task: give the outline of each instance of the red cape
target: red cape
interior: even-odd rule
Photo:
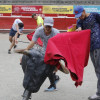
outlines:
[[[27,34],[28,41],[29,39],[31,41],[33,36],[35,32],[34,32]],[[43,43],[40,38],[38,38],[36,43],[41,46],[43,46]]]
[[[82,30],[84,31],[74,32],[65,32],[57,35],[49,39],[47,46],[47,47],[44,60],[46,64],[49,64],[57,66],[59,69],[60,64],[59,63],[59,59],[63,59],[65,62],[67,68],[69,69],[72,80],[76,81],[75,84],[76,86],[81,85],[83,79],[83,75],[84,67],[87,66],[88,62],[90,47],[90,30]]]

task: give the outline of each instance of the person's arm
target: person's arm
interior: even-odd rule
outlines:
[[[17,32],[16,31],[15,38],[15,43],[17,44],[18,43],[17,38],[19,33]]]
[[[81,31],[82,29],[83,28],[79,27],[74,31]]]
[[[15,24],[16,29],[18,34],[22,35],[23,33],[20,32],[18,24]]]
[[[99,24],[100,24],[100,14],[96,13],[95,12],[96,19]]]
[[[32,38],[32,40],[28,46],[27,46],[26,50],[28,50],[32,48],[36,42],[39,37],[39,32],[40,34],[39,29],[37,29],[34,34]]]
[[[18,24],[15,24],[16,29],[18,33],[20,33]]]
[[[81,31],[82,29],[82,24],[79,18],[77,21],[76,27],[77,25],[77,29],[74,31]]]
[[[15,37],[15,43],[17,44],[18,43],[17,38],[19,34],[22,35],[23,35],[22,31],[23,29],[22,27],[21,33],[19,29],[19,32],[16,32]]]
[[[13,50],[17,53],[19,53],[28,55],[28,50],[29,50],[34,46],[35,42],[33,41],[31,41],[29,45],[28,44],[27,48],[23,49],[19,49]]]
[[[33,41],[32,40],[25,50],[29,50],[30,49],[34,46],[35,42]]]

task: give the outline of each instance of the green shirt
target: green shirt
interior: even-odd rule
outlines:
[[[37,19],[37,25],[38,25],[42,24],[43,27],[43,20],[42,17],[38,16]]]

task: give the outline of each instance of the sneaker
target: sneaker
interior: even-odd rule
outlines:
[[[11,50],[8,50],[8,54],[11,54]]]
[[[51,85],[46,89],[45,88],[45,92],[48,92],[57,91],[56,87]]]
[[[95,94],[95,95],[88,97],[89,100],[100,100],[100,96],[99,96]]]
[[[65,62],[61,59],[60,61],[59,59],[60,66],[61,64],[62,71],[66,74],[70,73],[69,72],[67,68],[65,66]]]
[[[17,46],[18,45],[14,45],[14,50]]]

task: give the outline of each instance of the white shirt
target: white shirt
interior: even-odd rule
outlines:
[[[19,19],[15,19],[15,20],[12,26],[13,30],[17,31],[16,26],[16,24],[20,23],[24,23]],[[20,31],[20,32],[24,29],[22,28],[18,30]]]

